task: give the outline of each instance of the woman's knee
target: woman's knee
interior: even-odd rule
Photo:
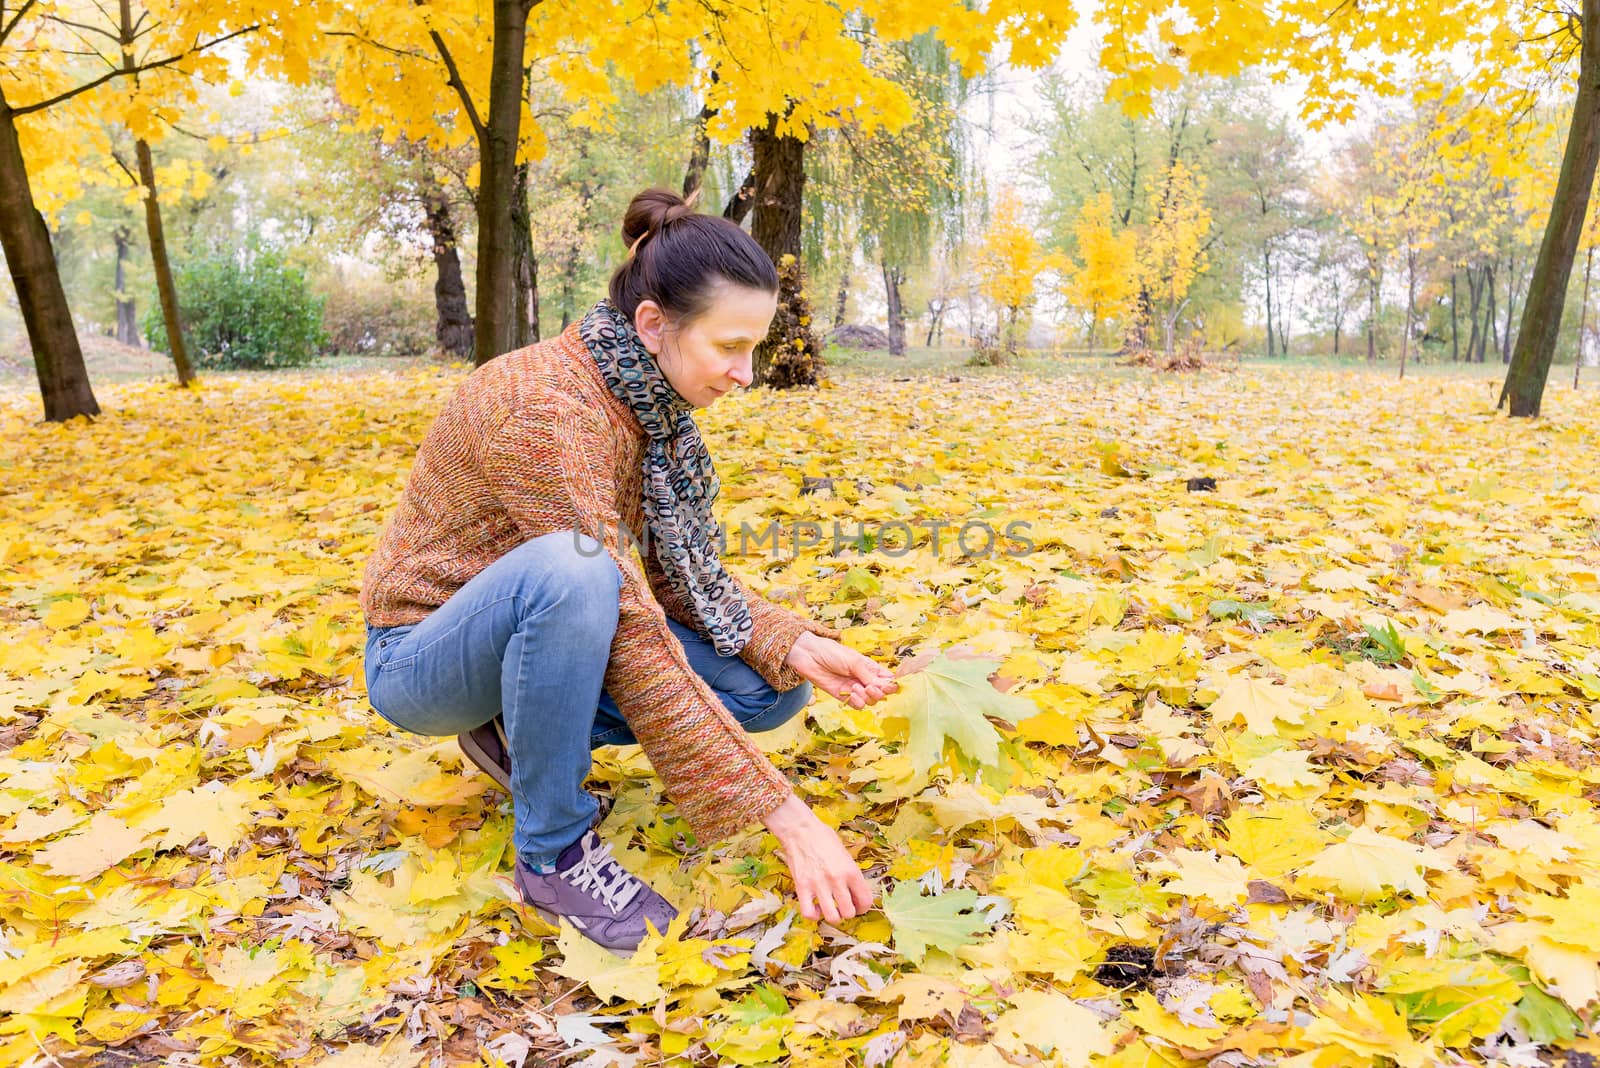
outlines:
[[[522,557],[518,562],[523,594],[529,598],[524,610],[533,615],[557,606],[574,627],[614,627],[618,617],[622,576],[610,554],[600,541],[579,531],[565,530],[535,538],[515,550]]]
[[[622,574],[604,544],[589,535],[574,531],[564,531],[562,544],[564,549],[559,561],[563,575],[569,579],[568,588],[577,594],[613,610],[617,609],[622,583]]]

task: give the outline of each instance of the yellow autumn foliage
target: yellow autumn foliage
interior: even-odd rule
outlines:
[[[1481,381],[1252,370],[1208,378],[848,376],[817,392],[734,395],[702,415],[724,482],[723,523],[919,524],[915,551],[893,554],[854,540],[729,560],[769,594],[844,630],[846,642],[891,665],[966,660],[991,665],[990,684],[1038,711],[989,724],[981,777],[957,745],[917,751],[876,715],[817,696],[804,721],[763,743],[896,904],[834,928],[798,917],[770,835],[694,843],[635,748],[601,751],[593,784],[618,798],[603,831],[621,857],[685,911],[676,929],[624,962],[544,924],[518,904],[508,878],[512,805],[448,740],[404,735],[370,711],[362,688],[360,571],[431,420],[467,367],[371,375],[212,376],[192,395],[154,384],[107,388],[100,420],[44,426],[28,393],[0,397],[0,616],[0,1063],[107,1061],[298,1065],[543,1064],[575,1051],[644,1063],[1043,1063],[1104,1066],[1272,1058],[1298,1065],[1484,1063],[1507,1019],[1550,1050],[1595,1055],[1600,989],[1600,551],[1595,407],[1555,392],[1540,434],[1496,414]],[[803,476],[838,475],[832,493],[799,494]],[[1016,520],[1028,544],[982,537]],[[936,554],[926,540],[931,521],[950,522]]]
[[[1085,203],[1074,226],[1078,252],[1064,278],[1063,295],[1071,306],[1087,318],[1089,346],[1097,346],[1099,326],[1103,323],[1124,321],[1136,312],[1139,289],[1137,236],[1130,230],[1115,231],[1110,193],[1103,190]]]

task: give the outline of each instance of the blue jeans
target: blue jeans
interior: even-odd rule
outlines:
[[[438,737],[466,733],[502,714],[511,748],[515,847],[527,863],[548,865],[586,830],[597,811],[596,799],[581,787],[590,769],[590,749],[606,744],[631,744],[637,741],[603,684],[619,614],[620,572],[608,553],[590,536],[566,530],[529,540],[485,568],[424,619],[414,624],[368,628],[364,664],[370,704],[387,722],[406,731]],[[720,656],[709,641],[668,617],[667,625],[683,646],[688,662],[747,731],[768,731],[788,721],[810,701],[809,682],[780,693],[738,656]]]

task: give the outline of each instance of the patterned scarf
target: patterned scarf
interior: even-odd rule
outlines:
[[[631,323],[607,298],[602,298],[581,320],[579,332],[613,394],[630,407],[649,439],[644,456],[644,508],[649,546],[653,548],[672,589],[696,616],[701,634],[711,639],[718,653],[727,657],[738,653],[752,637],[753,623],[742,593],[723,567],[717,545],[717,527],[711,508],[721,486],[688,402],[668,382]]]

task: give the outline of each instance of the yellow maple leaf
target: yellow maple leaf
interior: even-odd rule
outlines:
[[[1164,884],[1163,889],[1170,893],[1190,897],[1202,897],[1224,907],[1243,901],[1248,895],[1249,872],[1239,860],[1230,856],[1218,856],[1210,851],[1189,849],[1176,849],[1165,859],[1154,863],[1155,870],[1170,872],[1176,876]]]
[[[1513,617],[1490,607],[1484,602],[1469,608],[1457,609],[1448,612],[1437,622],[1441,629],[1462,633],[1473,631],[1488,634],[1516,629],[1523,625]]]
[[[251,824],[256,801],[262,790],[243,783],[230,787],[218,780],[170,794],[157,810],[136,820],[134,825],[142,830],[163,832],[157,842],[158,848],[167,849],[186,846],[199,835],[205,835],[209,845],[227,852],[241,840]]]
[[[1386,896],[1386,890],[1423,895],[1427,893],[1427,883],[1422,868],[1443,866],[1432,860],[1428,850],[1408,842],[1375,832],[1364,826],[1356,828],[1343,840],[1326,847],[1305,869],[1303,877],[1313,884],[1327,886],[1355,901],[1370,901]]]
[[[102,811],[93,815],[84,829],[78,833],[56,841],[34,852],[33,862],[58,875],[82,879],[97,875],[146,847],[152,835],[144,830],[131,827],[116,817]]]
[[[1240,675],[1231,677],[1217,698],[1207,710],[1214,722],[1226,724],[1243,721],[1252,733],[1267,735],[1276,733],[1276,722],[1299,723],[1306,717],[1306,700],[1290,688],[1253,677]]]
[[[1324,782],[1310,762],[1310,752],[1294,749],[1279,749],[1246,761],[1239,766],[1241,773],[1263,785],[1285,789],[1304,787],[1320,787]]]
[[[948,1011],[954,1019],[968,1000],[968,992],[950,979],[937,976],[912,974],[905,976],[886,985],[873,995],[874,1000],[884,1004],[898,1003],[897,1018],[902,1022],[916,1021],[936,1016],[943,1011]]]
[[[635,1003],[649,1003],[666,994],[660,980],[660,965],[657,951],[663,940],[662,934],[648,935],[631,956],[623,957],[597,944],[563,920],[556,947],[564,959],[555,969],[561,975],[587,983],[595,996],[608,1003],[618,999]]]
[[[1412,1033],[1403,1014],[1382,998],[1365,995],[1348,996],[1335,989],[1328,992],[1326,1003],[1315,1009],[1313,1021],[1304,1029],[1304,1040],[1310,1044],[1335,1046],[1367,1062],[1376,1057],[1389,1057],[1405,1068],[1423,1068],[1438,1063],[1439,1052],[1433,1045],[1419,1040]]]
[[[995,1020],[995,1042],[1008,1053],[1025,1056],[1029,1047],[1050,1058],[1050,1063],[1061,1064],[1071,1068],[1086,1068],[1094,1059],[1109,1054],[1114,1047],[1112,1036],[1105,1031],[1098,1016],[1061,992],[1027,989],[1014,994],[1009,1000],[1012,1006]]]
[[[89,602],[80,597],[67,597],[54,602],[42,618],[43,625],[50,629],[58,631],[73,627],[87,618],[91,610]]]

